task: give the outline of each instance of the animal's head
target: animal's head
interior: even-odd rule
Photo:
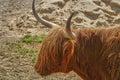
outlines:
[[[70,27],[71,17],[72,19],[73,14],[68,18],[67,23],[65,28],[60,27],[60,26],[55,24],[48,21],[47,21],[39,16],[35,10],[35,0],[33,0],[32,7],[33,13],[35,17],[39,22],[48,27],[59,27],[54,29],[47,35],[47,36],[42,43],[39,54],[37,58],[37,60],[35,64],[35,70],[41,75],[46,75],[57,72],[66,72],[64,73],[71,71],[72,69],[72,57],[74,53],[74,49],[75,39],[76,38],[75,33],[73,33]]]

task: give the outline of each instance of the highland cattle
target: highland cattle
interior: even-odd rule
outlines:
[[[100,28],[85,28],[77,30],[73,29],[72,30],[70,26],[71,20],[74,14],[71,15],[68,19],[66,25],[66,27],[62,27],[58,25],[48,21],[44,19],[38,15],[35,9],[35,0],[33,0],[32,7],[33,13],[35,17],[39,22],[48,27],[55,27],[55,28],[51,30],[42,43],[39,54],[38,53],[37,59],[35,63],[35,68],[36,72],[43,76],[46,76],[53,73],[60,72],[67,73],[71,71],[73,71],[75,72],[81,77],[85,80],[120,80],[120,26],[111,27],[105,28],[104,27]]]

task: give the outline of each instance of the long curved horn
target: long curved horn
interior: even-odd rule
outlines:
[[[60,25],[55,24],[44,19],[38,15],[35,9],[35,0],[33,0],[32,5],[32,9],[34,17],[42,24],[46,26],[52,28],[50,27],[58,26]]]
[[[75,13],[72,13],[68,19],[66,24],[66,28],[65,28],[67,35],[71,38],[75,38],[75,34],[71,31],[71,26],[70,28],[71,24],[71,20]]]

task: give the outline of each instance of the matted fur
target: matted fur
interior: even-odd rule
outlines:
[[[57,28],[53,30],[52,30],[42,43],[42,44],[39,55],[38,54],[38,59],[37,59],[35,67],[36,71],[42,75],[46,75],[51,73],[54,72],[58,72],[60,68],[59,66],[63,63],[61,62],[62,60],[63,54],[62,56],[63,50],[64,45],[63,47],[63,45],[68,39],[64,37],[64,33],[63,28]]]
[[[64,28],[57,28],[51,31],[45,39],[42,44],[37,60],[35,64],[35,70],[41,75],[46,75],[57,72],[64,72],[66,73],[73,70],[74,71],[85,80],[119,80],[120,78],[120,27],[111,27],[109,28],[86,28],[78,30],[75,30],[76,39],[73,40],[65,38],[64,32]]]

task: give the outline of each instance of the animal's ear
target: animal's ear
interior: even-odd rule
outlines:
[[[62,66],[64,67],[64,71],[66,72],[67,67],[74,53],[75,40],[70,40],[68,41],[64,44],[63,51]]]

